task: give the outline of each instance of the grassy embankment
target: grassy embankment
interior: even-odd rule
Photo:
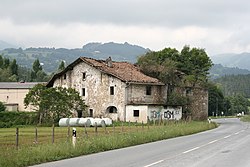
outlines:
[[[248,122],[250,122],[250,115],[246,115],[242,117],[241,116],[241,121]]]
[[[76,146],[74,149],[71,142],[71,137],[67,139],[68,130],[67,128],[57,127],[55,129],[55,140],[53,145],[52,143],[52,128],[44,127],[38,127],[38,144],[34,143],[35,139],[34,127],[28,127],[20,128],[19,135],[19,149],[17,150],[15,146],[15,128],[0,128],[0,166],[16,167],[20,167],[68,158],[104,151],[120,148],[166,139],[196,133],[217,127],[217,125],[213,123],[210,124],[206,122],[170,122],[161,126],[144,126],[140,125],[136,126],[131,126],[107,127],[106,132],[104,128],[99,128],[97,133],[95,133],[95,128],[87,128],[88,135],[85,134],[84,128],[80,127],[77,128],[77,141]]]

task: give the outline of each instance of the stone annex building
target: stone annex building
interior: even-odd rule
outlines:
[[[150,77],[144,74],[134,65],[127,62],[113,62],[110,57],[106,60],[97,60],[85,57],[80,57],[68,66],[62,71],[54,75],[51,80],[47,83],[47,87],[60,87],[73,88],[79,91],[80,94],[88,107],[88,115],[92,117],[108,117],[114,120],[146,122],[150,119],[150,120],[159,118],[164,119],[181,119],[182,115],[182,107],[172,107],[166,106],[167,94],[167,86],[155,78]],[[193,106],[196,108],[198,104],[205,104],[207,106],[207,97],[198,97],[195,105]],[[207,113],[207,107],[199,107],[199,112]]]

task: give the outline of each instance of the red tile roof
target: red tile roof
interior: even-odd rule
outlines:
[[[165,85],[157,79],[152,77],[148,76],[141,72],[139,68],[132,64],[127,62],[116,62],[111,60],[112,66],[108,65],[107,61],[103,60],[98,60],[91,58],[84,57],[80,57],[66,68],[65,70],[59,73],[54,75],[54,76],[47,84],[47,86],[53,86],[53,83],[56,78],[64,73],[73,67],[77,64],[83,61],[84,62],[89,65],[99,70],[104,73],[111,75],[125,82],[144,84]]]

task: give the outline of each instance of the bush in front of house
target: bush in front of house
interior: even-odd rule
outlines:
[[[0,128],[6,128],[18,126],[23,125],[36,125],[38,121],[37,117],[37,113],[33,112],[0,112]]]
[[[7,110],[6,109],[6,108],[2,102],[0,100],[0,112]]]

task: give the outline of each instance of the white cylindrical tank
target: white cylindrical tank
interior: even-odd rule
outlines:
[[[67,127],[69,124],[69,118],[61,118],[59,121],[59,126],[62,127]]]
[[[80,126],[85,126],[85,123],[87,127],[90,127],[91,123],[91,120],[88,118],[80,118],[78,124]]]
[[[102,120],[104,120],[106,125],[108,126],[112,125],[112,119],[108,118],[102,118]]]
[[[69,118],[69,126],[80,126],[78,125],[79,123],[80,118]]]
[[[91,126],[95,126],[96,123],[97,125],[98,126],[103,126],[104,128],[105,124],[105,121],[100,118],[95,118],[91,120]]]

